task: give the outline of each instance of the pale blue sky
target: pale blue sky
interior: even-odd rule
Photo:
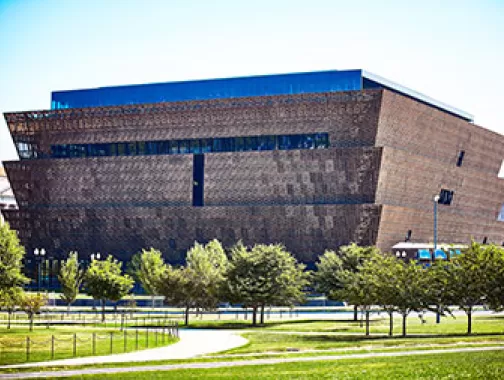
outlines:
[[[50,91],[113,85],[260,74],[339,69],[364,69],[474,114],[476,123],[504,134],[504,0],[382,1],[294,0],[205,0],[166,1],[90,0],[0,0],[0,112],[50,108]],[[17,159],[3,116],[0,122],[0,160]]]

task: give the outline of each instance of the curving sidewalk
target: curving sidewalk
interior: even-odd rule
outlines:
[[[222,330],[205,330],[201,329],[193,330],[187,330],[181,329],[179,333],[180,341],[171,345],[167,346],[121,354],[117,354],[102,356],[95,356],[29,363],[1,366],[2,369],[50,366],[64,366],[98,364],[136,362],[140,362],[175,359],[186,359],[207,354],[215,353],[244,345],[249,341],[237,334],[237,332]]]
[[[290,358],[275,358],[214,362],[159,365],[154,365],[134,367],[104,368],[97,368],[43,372],[0,374],[0,379],[25,379],[44,378],[49,377],[53,378],[89,375],[119,374],[123,373],[140,372],[167,371],[181,369],[225,368],[239,366],[258,366],[297,362],[338,361],[352,359],[361,359],[390,357],[432,355],[437,355],[450,353],[473,352],[478,352],[504,350],[504,346],[496,346],[492,347],[446,349],[438,350],[415,350],[396,352],[371,353],[325,356],[294,357]]]

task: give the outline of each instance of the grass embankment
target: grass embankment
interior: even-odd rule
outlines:
[[[78,376],[72,378],[126,379],[186,379],[190,378],[201,379],[219,379],[223,378],[258,379],[318,379],[322,378],[355,379],[391,379],[448,378],[452,379],[467,378],[473,378],[500,379],[504,378],[504,351],[458,353],[396,357],[356,359],[347,359],[279,364],[255,366],[225,367],[209,369],[190,369],[150,372],[139,372],[89,376]]]
[[[0,330],[0,365],[22,363],[28,361],[46,361],[54,359],[59,359],[97,355],[105,355],[128,352],[148,348],[171,344],[179,340],[168,335],[145,330],[130,330],[120,331],[115,329],[68,327],[38,328],[31,332],[26,328],[13,328],[9,330],[5,329]],[[29,344],[29,356],[27,354]]]

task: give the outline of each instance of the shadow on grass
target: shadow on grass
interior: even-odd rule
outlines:
[[[475,333],[470,335],[464,334],[429,334],[427,335],[409,334],[404,337],[400,334],[391,336],[385,335],[373,335],[369,336],[361,335],[305,335],[301,336],[302,340],[313,342],[363,342],[381,340],[403,340],[407,339],[424,340],[434,339],[453,338],[468,338],[472,337],[476,338],[481,337],[497,337],[499,336],[504,337],[504,333]]]
[[[343,324],[350,325],[350,327],[330,329],[326,331],[346,331],[351,328],[360,327],[360,322],[351,320],[327,320],[322,319],[318,320],[301,320],[283,321],[267,322],[263,324],[252,325],[251,321],[238,321],[214,322],[198,321],[190,322],[188,326],[180,325],[181,328],[192,329],[242,329],[263,328],[267,329],[272,327],[281,326],[286,326],[295,328],[296,325],[308,325],[322,322],[332,324],[339,325]],[[375,324],[381,322],[381,320],[373,320],[370,324]]]

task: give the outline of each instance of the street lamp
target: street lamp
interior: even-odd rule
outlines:
[[[40,250],[37,248],[34,249],[34,253],[36,260],[37,264],[38,290],[40,293],[41,283],[41,263],[46,253],[45,249],[43,248],[40,249]]]
[[[434,254],[437,248],[437,207],[440,197],[439,195],[435,195],[433,199],[434,213]]]
[[[100,253],[95,253],[97,254],[91,254],[91,259],[92,261],[96,259],[96,260],[100,260]]]
[[[436,256],[437,244],[437,207],[440,197],[439,195],[435,195],[433,199],[434,211],[434,260]],[[436,323],[440,324],[440,318],[441,316],[439,311],[437,311],[436,314]]]

